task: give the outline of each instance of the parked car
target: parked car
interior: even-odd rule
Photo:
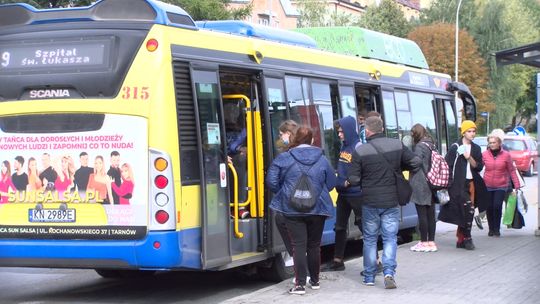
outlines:
[[[475,137],[473,141],[475,143],[481,147],[481,151],[484,152],[487,148],[488,143],[487,138],[488,137],[482,136],[477,136],[479,137]]]
[[[538,153],[536,140],[528,136],[508,136],[508,134],[503,143],[507,147],[511,154],[512,160],[515,162],[516,168],[526,176],[531,176],[535,173],[537,173]]]

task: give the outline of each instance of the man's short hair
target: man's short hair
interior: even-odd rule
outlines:
[[[371,132],[376,133],[381,133],[383,130],[383,122],[381,118],[374,116],[370,116],[372,117],[368,117],[365,122],[365,128]]]

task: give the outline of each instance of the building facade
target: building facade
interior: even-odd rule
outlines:
[[[298,19],[300,15],[297,9],[298,0],[234,0],[229,4],[231,8],[237,8],[251,4],[253,4],[252,15],[244,20],[249,22],[274,27],[285,29],[289,29],[296,28]],[[320,0],[327,8],[327,13],[345,14],[349,14],[354,17],[361,17],[369,6],[377,5],[381,0]],[[394,0],[401,9],[408,20],[419,17],[421,9],[429,6],[432,0]]]

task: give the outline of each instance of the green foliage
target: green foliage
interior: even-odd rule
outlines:
[[[301,28],[304,27],[318,27],[325,26],[325,16],[327,12],[325,3],[317,0],[299,0],[296,7],[300,15],[297,22],[297,27]]]
[[[420,16],[420,23],[424,25],[442,23],[455,24],[457,8],[459,0],[434,0],[429,8],[422,10]],[[477,17],[474,0],[462,0],[459,13],[459,28],[470,29],[473,22]]]
[[[394,0],[382,0],[378,6],[374,5],[369,6],[364,15],[357,23],[358,26],[392,35],[405,38],[411,29],[411,24],[408,22],[403,13]]]
[[[296,6],[296,7],[300,15],[297,22],[297,27],[301,28],[308,27],[317,27],[340,26],[345,26],[354,24],[358,20],[351,14],[342,12],[332,11],[328,9],[324,1],[316,0],[298,0]]]
[[[485,61],[489,70],[489,79],[486,90],[491,92],[490,101],[497,106],[490,116],[490,125],[494,127],[503,127],[522,118],[527,121],[532,109],[531,105],[535,102],[535,95],[529,88],[534,75],[532,70],[524,66],[516,65],[508,67],[498,67],[492,54],[497,51],[539,41],[540,37],[540,3],[536,0],[462,0],[459,16],[459,29],[467,29],[473,36]],[[447,22],[455,25],[456,12],[458,0],[435,0],[428,9],[422,11],[420,19],[421,24],[432,24],[438,22]],[[464,58],[460,44],[460,58]]]
[[[232,1],[228,0],[199,0],[195,1],[191,0],[161,0],[164,2],[179,6],[188,12],[194,20],[218,20],[237,19],[241,19],[247,16],[251,15],[252,8],[251,4],[245,7],[238,9],[229,9],[228,4]]]
[[[454,40],[447,37],[455,37],[455,25],[441,23],[417,27],[407,37],[416,42],[422,50],[426,58],[431,69],[443,73],[453,75],[455,63],[455,45]],[[488,71],[485,63],[472,36],[462,29],[459,33],[459,70],[460,80],[468,85],[473,94],[477,99],[479,112],[486,111],[491,111],[494,107],[489,100],[489,90],[487,89],[488,75]]]
[[[15,3],[26,3],[34,7],[39,9],[55,7],[81,6],[88,6],[93,2],[90,0],[0,0],[0,4]]]
[[[513,45],[513,39],[510,26],[504,22],[503,16],[504,12],[504,3],[500,0],[491,0],[484,3],[480,3],[478,7],[479,16],[473,24],[471,32],[479,46],[479,50],[487,63],[490,74],[490,78],[488,86],[492,93],[491,100],[496,106],[490,117],[490,126],[501,128],[510,123],[510,119],[514,115],[516,98],[520,93],[519,91],[520,85],[517,79],[513,78],[510,69],[501,68],[497,68],[495,59],[492,55],[493,51],[508,48]]]

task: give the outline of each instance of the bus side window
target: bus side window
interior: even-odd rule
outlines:
[[[394,96],[393,92],[389,91],[383,91],[382,96],[383,94],[383,119],[385,127],[386,136],[390,138],[399,138],[396,114],[396,110],[394,100]]]
[[[285,79],[286,85],[286,89],[287,103],[289,107],[290,119],[294,120],[300,125],[312,125],[310,120],[312,115],[310,115],[309,100],[307,89],[308,86],[306,78],[299,77],[293,76],[286,76]]]
[[[265,80],[267,90],[266,95],[270,117],[272,134],[272,139],[274,151],[274,156],[285,150],[285,145],[279,136],[279,127],[281,123],[287,119],[287,111],[285,99],[284,94],[284,89],[283,80],[279,78],[271,78],[267,77]]]
[[[338,107],[334,108],[332,102],[332,91],[330,83],[325,82],[313,81],[311,84],[311,89],[313,100],[313,106],[316,112],[316,115],[311,117],[311,127],[314,133],[314,145],[321,147],[333,166],[336,168],[339,151],[339,139],[334,129],[333,121],[338,117],[336,111]]]

